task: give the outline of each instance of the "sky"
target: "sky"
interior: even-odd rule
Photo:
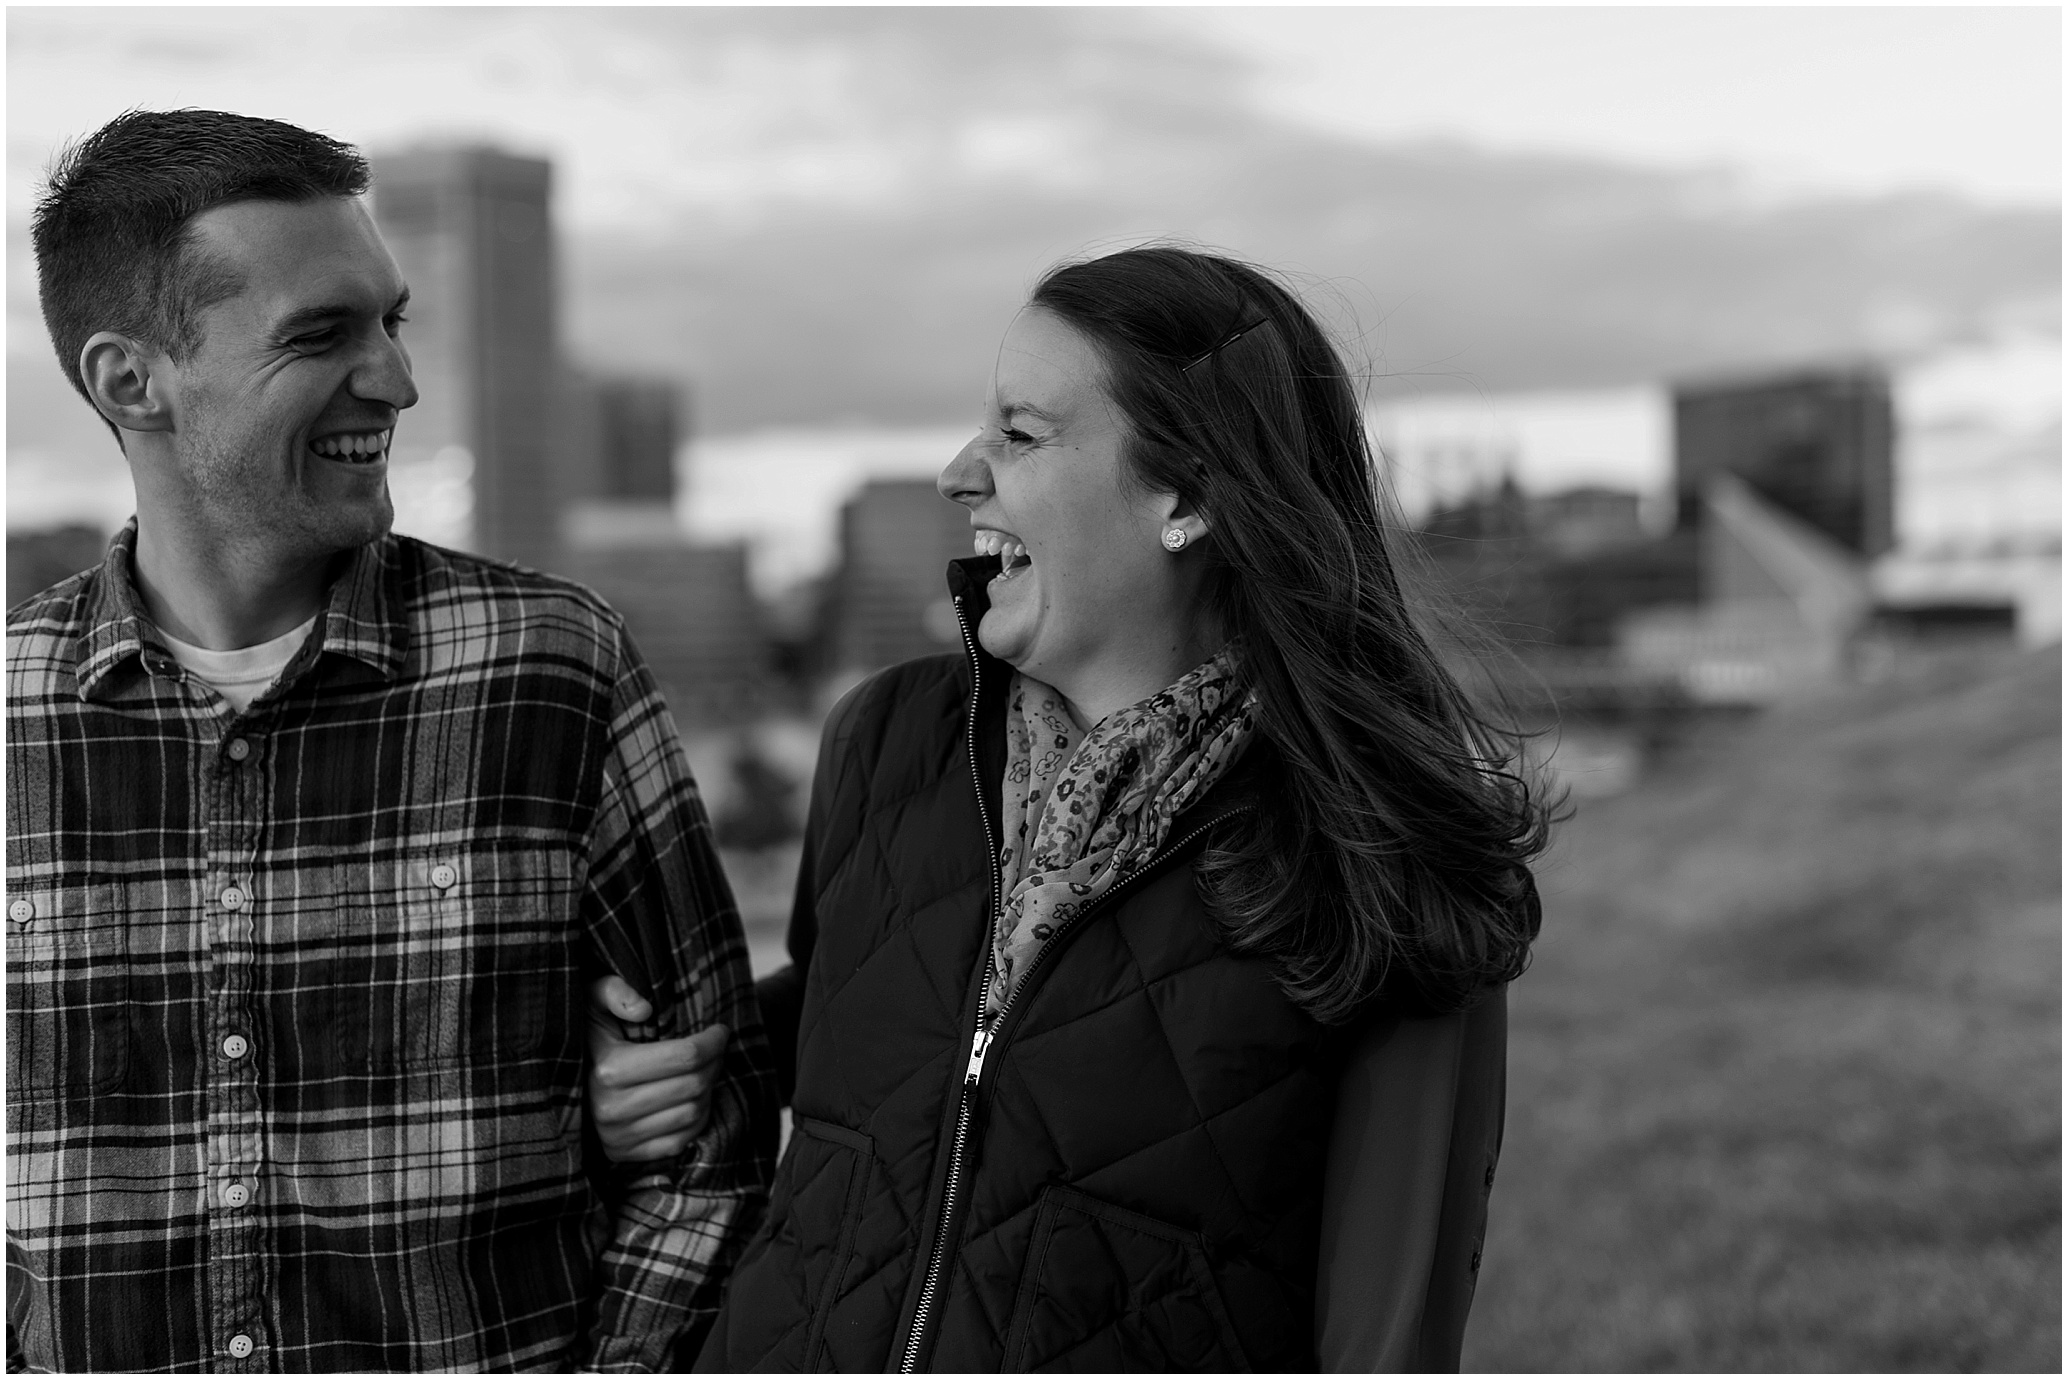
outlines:
[[[896,190],[900,159],[942,153],[908,138],[916,125],[951,125],[956,155],[1038,165],[1053,139],[1036,85],[1058,86],[1125,47],[1179,49],[1232,68],[1244,99],[1279,116],[1356,138],[1449,138],[1489,148],[1597,156],[1655,166],[1726,168],[1767,193],[1936,187],[1995,202],[2060,201],[2060,17],[2057,8],[1527,8],[1448,7],[1055,9],[1038,11],[469,8],[10,8],[8,14],[8,202],[11,221],[24,216],[39,167],[61,140],[90,130],[127,106],[204,105],[274,115],[377,148],[430,135],[485,134],[553,156],[566,181],[561,213],[571,227],[633,227],[689,205],[732,212],[766,198],[864,199]],[[920,90],[888,99],[875,87],[889,51],[916,42],[951,48],[964,69],[949,110]]]
[[[1770,187],[1865,192],[1930,185],[1990,200],[2059,202],[2061,165],[2060,18],[2058,7],[1750,7],[1485,8],[1457,6],[1198,11],[1193,23],[1260,59],[1256,98],[1264,107],[1320,126],[1372,137],[1451,136],[1499,148],[1600,156],[1665,167],[1706,164],[1738,167]]]

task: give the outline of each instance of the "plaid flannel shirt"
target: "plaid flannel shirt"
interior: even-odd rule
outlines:
[[[242,715],[180,670],[158,641],[131,583],[134,525],[115,538],[107,561],[9,612],[7,951],[8,1310],[10,1365],[63,1370],[666,1369],[710,1321],[724,1277],[762,1207],[775,1123],[774,1092],[738,920],[669,713],[615,613],[578,585],[390,536],[357,551],[281,680]],[[665,1035],[724,1021],[734,1032],[707,1132],[673,1164],[630,1171],[609,1168],[584,1123],[586,979],[605,968],[642,968]]]

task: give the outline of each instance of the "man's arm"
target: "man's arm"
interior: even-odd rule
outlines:
[[[718,1077],[729,1032],[722,1024],[673,1040],[639,1040],[630,1033],[652,1021],[652,1005],[621,977],[612,975],[591,983],[587,1098],[591,1121],[609,1159],[619,1164],[672,1159],[704,1130],[712,1086]]]
[[[708,1120],[697,1138],[672,1159],[602,1171],[618,1183],[612,1236],[598,1264],[598,1287],[585,1364],[598,1370],[655,1371],[684,1365],[714,1316],[723,1281],[760,1215],[770,1174],[776,1128],[775,1089],[752,987],[744,936],[676,730],[649,672],[627,639],[611,705],[610,746],[592,838],[583,917],[601,966],[621,971],[653,1005],[651,1027],[665,1039],[724,1025],[730,1033],[726,1053],[710,1085]]]

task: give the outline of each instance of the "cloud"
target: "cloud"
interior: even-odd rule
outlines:
[[[482,138],[554,159],[569,330],[579,353],[605,363],[672,371],[693,382],[707,429],[852,417],[925,424],[968,412],[1001,327],[1039,271],[1059,257],[1160,235],[1219,245],[1302,276],[1393,386],[1565,386],[1634,382],[1694,369],[1960,338],[2008,316],[2058,330],[2058,212],[1982,210],[1949,197],[1756,197],[1733,175],[1633,169],[1574,155],[1498,153],[1455,140],[1380,145],[1265,114],[1257,95],[1272,70],[1257,56],[1187,31],[1185,12],[1054,8],[28,9],[9,11],[9,223],[25,216],[35,171],[51,148],[131,105],[218,105],[308,123],[380,151],[430,139]],[[1414,64],[1413,46],[1372,51],[1375,82]],[[346,79],[310,82],[309,53]],[[11,315],[23,269],[10,255]]]

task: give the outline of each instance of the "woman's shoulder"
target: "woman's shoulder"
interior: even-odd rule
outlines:
[[[876,762],[888,755],[900,756],[919,751],[928,751],[959,734],[971,687],[967,658],[957,653],[910,660],[871,674],[845,693],[828,715],[822,747],[829,757]]]
[[[960,709],[968,699],[970,680],[966,656],[946,653],[904,662],[870,674],[842,695],[829,714],[827,726],[828,735],[861,733],[890,720],[920,714],[938,717],[943,709]]]

